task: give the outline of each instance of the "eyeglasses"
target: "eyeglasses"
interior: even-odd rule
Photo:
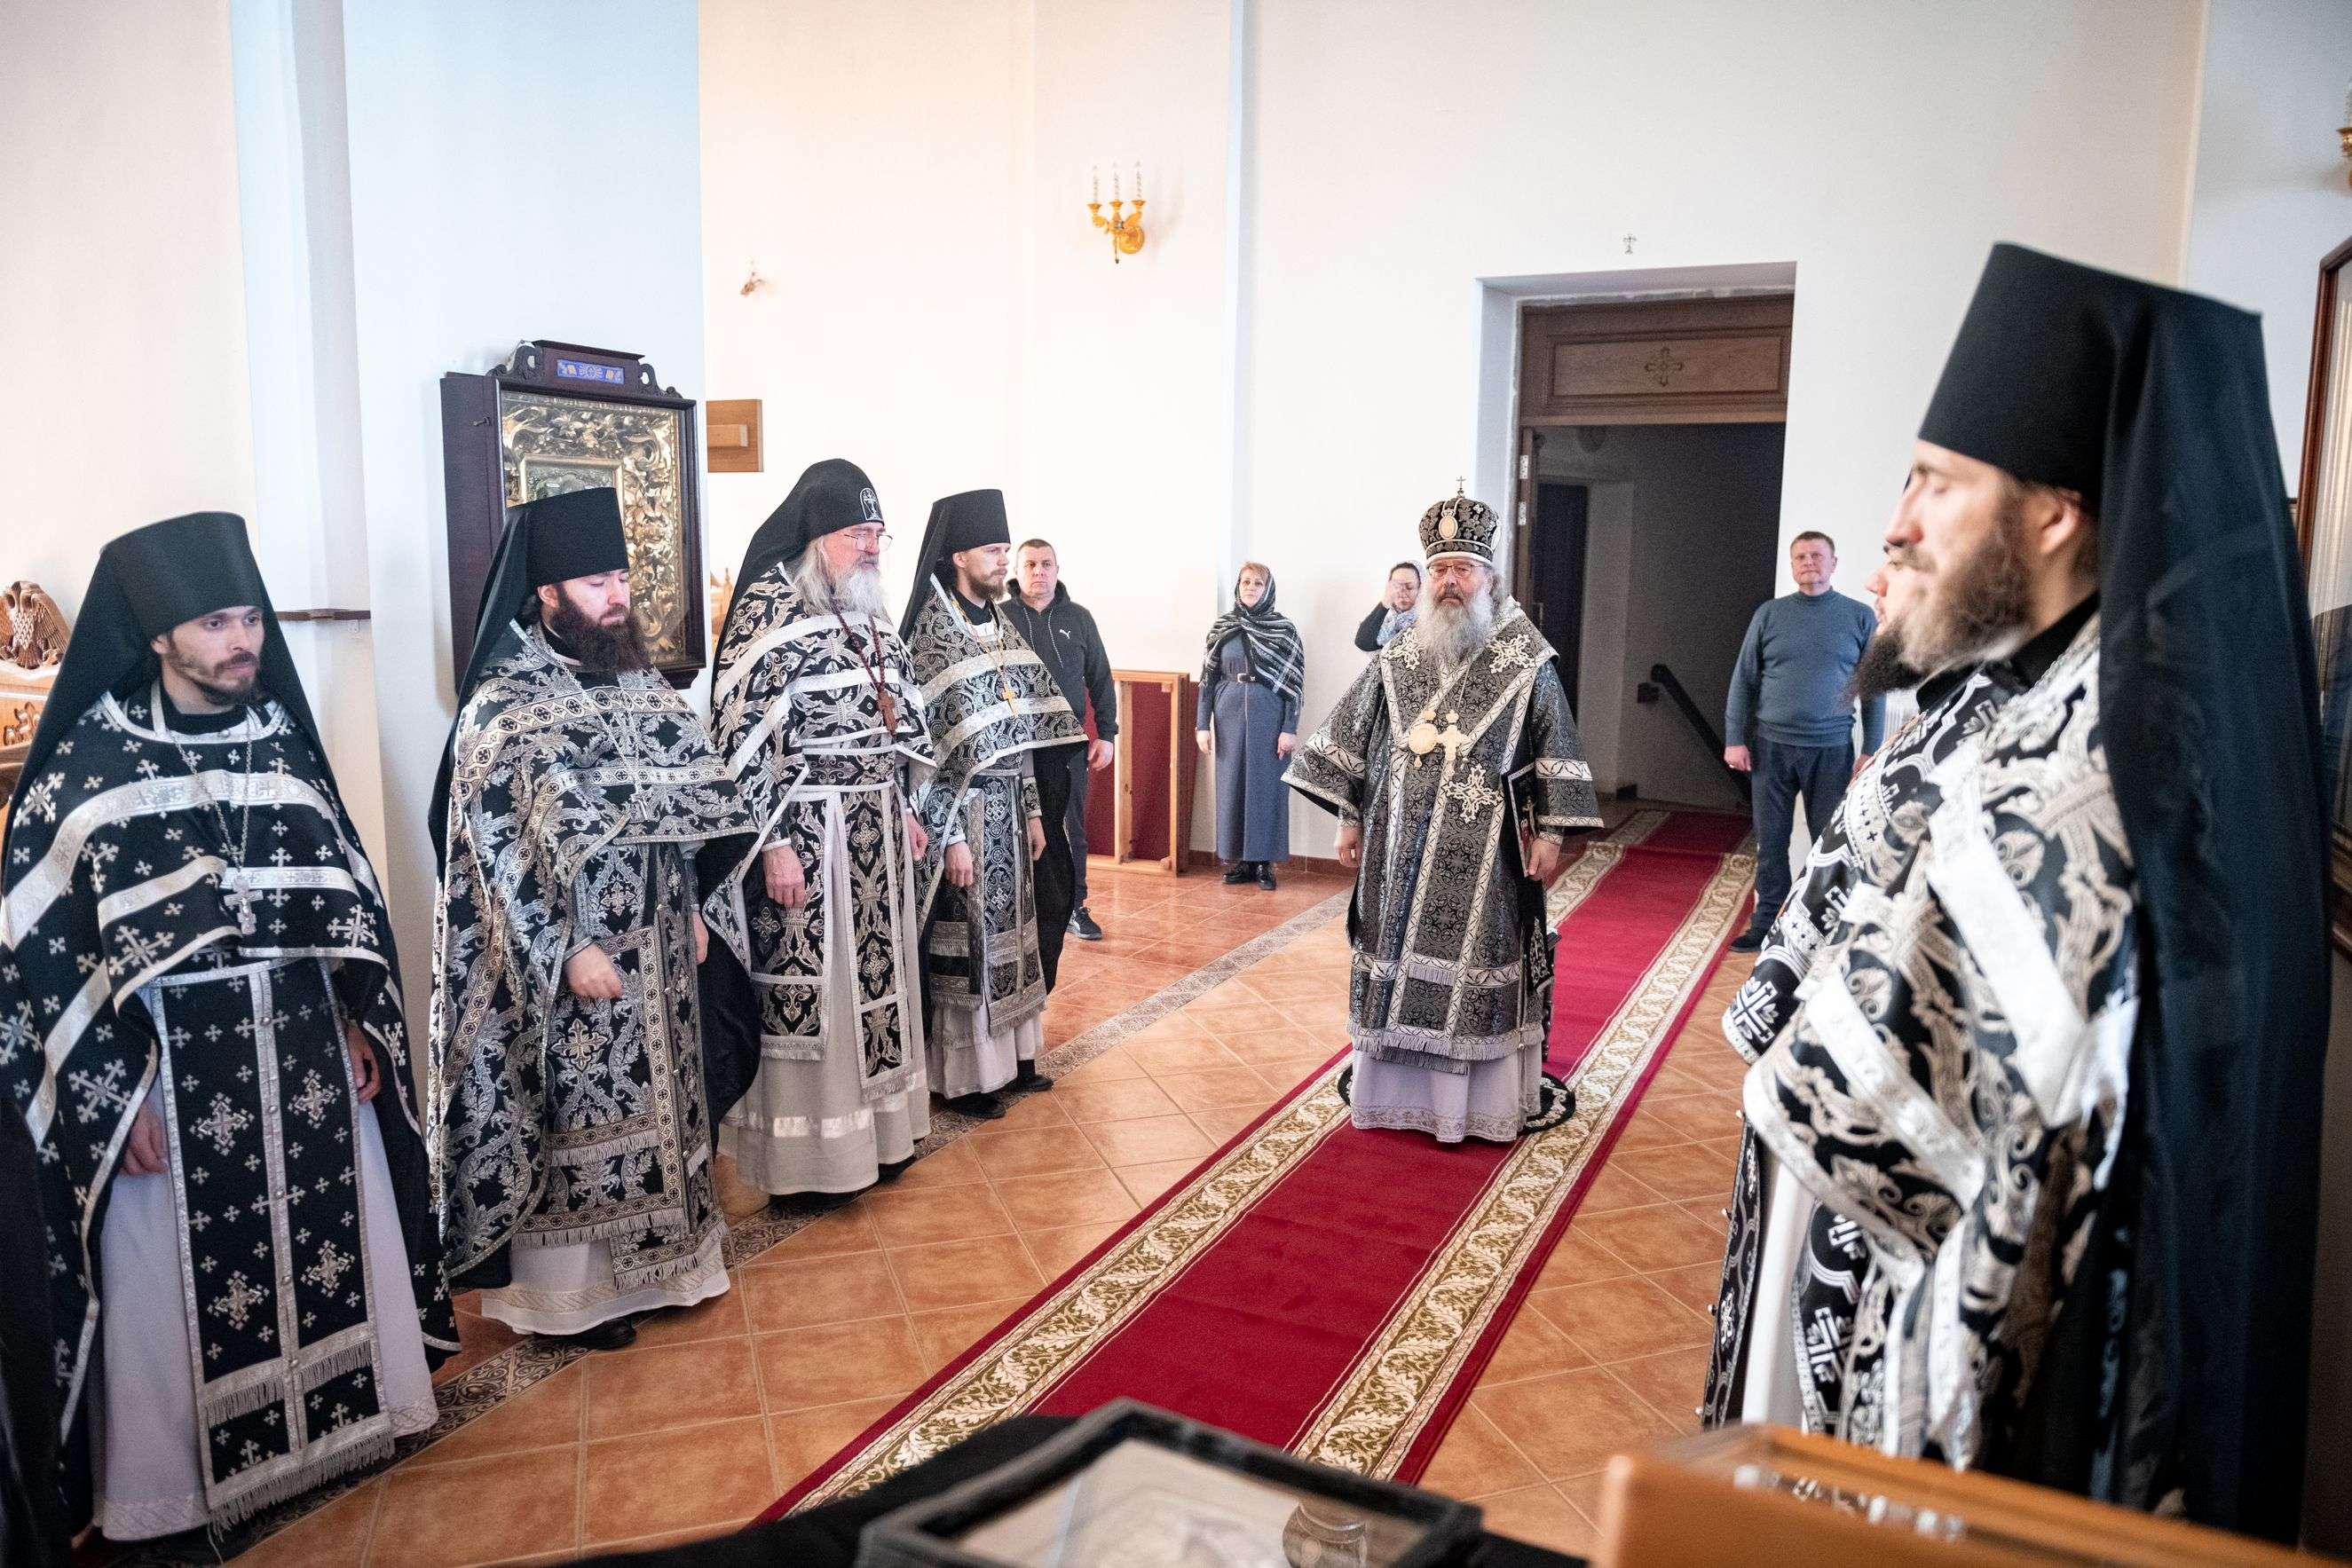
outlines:
[[[879,549],[887,547],[893,540],[893,536],[881,527],[869,525],[857,527],[844,530],[851,539],[862,548],[872,549]]]

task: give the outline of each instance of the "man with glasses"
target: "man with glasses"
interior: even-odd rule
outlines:
[[[720,1141],[744,1182],[804,1208],[831,1208],[904,1170],[929,1129],[914,869],[928,843],[911,810],[917,781],[933,764],[921,693],[907,673],[906,651],[884,604],[878,570],[887,533],[874,488],[856,465],[836,458],[812,465],[751,540],[719,641],[711,695],[714,737],[761,828],[757,854],[717,873],[740,879],[752,965],[745,976],[722,962],[704,974],[708,1017],[758,1019],[758,1079],[724,1123]],[[757,1006],[734,1003],[747,988]]]

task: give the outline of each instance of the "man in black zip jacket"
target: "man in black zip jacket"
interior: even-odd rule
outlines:
[[[1050,803],[1045,770],[1058,765],[1066,771],[1066,822],[1075,902],[1067,921],[1067,933],[1086,941],[1101,941],[1103,933],[1087,910],[1086,812],[1088,773],[1110,767],[1117,727],[1117,704],[1111,670],[1094,617],[1072,599],[1060,580],[1055,548],[1040,538],[1024,541],[1016,553],[1017,592],[1003,607],[1023,636],[1052,673],[1064,697],[1082,721],[1091,702],[1097,738],[1082,749],[1073,747],[1038,756],[1039,785]]]

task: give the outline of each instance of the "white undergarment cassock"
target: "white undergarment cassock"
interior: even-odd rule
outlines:
[[[1759,1145],[1762,1183],[1767,1194],[1766,1220],[1747,1343],[1740,1419],[1802,1428],[1806,1426],[1792,1312],[1799,1269],[1802,1262],[1815,1202],[1810,1192]]]
[[[89,1380],[97,1525],[112,1541],[144,1540],[205,1525],[194,1361],[182,1286],[181,1233],[168,1178],[116,1175],[100,1239],[102,1301],[97,1363]],[[397,1435],[425,1430],[436,1421],[436,1406],[394,1194],[373,1103],[357,1117],[371,1314],[377,1329],[383,1395]]]
[[[1514,1142],[1539,1104],[1545,1048],[1539,1041],[1488,1061],[1470,1063],[1465,1072],[1451,1072],[1353,1053],[1350,1093],[1351,1121],[1357,1128],[1419,1131],[1447,1144],[1471,1137],[1499,1143]]]
[[[723,1258],[726,1227],[715,1226],[691,1267],[658,1283],[623,1291],[614,1281],[609,1247],[601,1239],[548,1247],[511,1246],[509,1251],[511,1283],[481,1292],[481,1314],[521,1332],[559,1336],[579,1333],[614,1319],[664,1308],[687,1306],[724,1294],[730,1286]]]
[[[973,1009],[944,1005],[934,1009],[925,1040],[932,1090],[949,1100],[994,1091],[1013,1082],[1022,1062],[1034,1061],[1043,1044],[1043,1012],[1010,1030],[992,1028],[986,999]]]

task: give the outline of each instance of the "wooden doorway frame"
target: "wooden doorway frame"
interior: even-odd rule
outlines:
[[[1713,294],[1647,298],[1522,300],[1517,319],[1517,449],[1512,473],[1513,582],[1528,581],[1538,444],[1543,434],[1585,425],[1785,423],[1794,293],[1792,287],[1722,296]]]

